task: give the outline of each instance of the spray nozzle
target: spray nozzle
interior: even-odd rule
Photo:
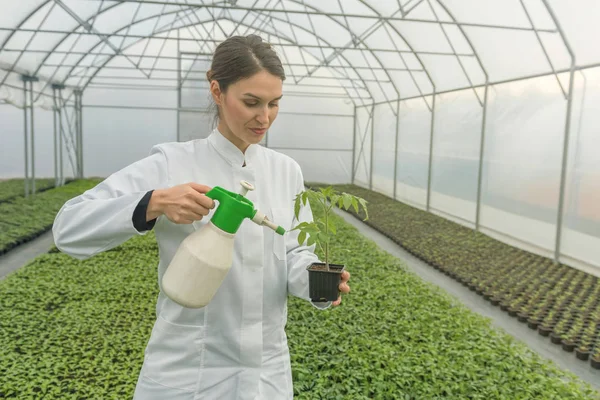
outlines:
[[[273,230],[280,235],[282,235],[286,232],[284,228],[273,223],[269,220],[267,216],[262,213],[258,210],[255,210],[256,212],[252,219],[252,221],[262,226],[266,226]],[[243,196],[245,196],[249,190],[250,191],[254,190],[254,186],[250,183],[244,180],[243,179],[240,183],[242,187],[240,194]]]
[[[256,210],[256,212],[253,218],[252,217],[252,221],[259,225],[266,226],[273,230],[278,234],[280,235],[284,235],[286,230],[282,227],[277,225],[270,221],[266,215],[262,213],[258,210]]]

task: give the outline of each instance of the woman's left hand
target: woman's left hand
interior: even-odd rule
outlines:
[[[339,284],[339,288],[340,292],[345,293],[349,293],[350,291],[350,287],[347,282],[348,282],[350,278],[350,273],[346,270],[342,272],[341,279],[341,283]],[[332,303],[333,306],[339,306],[342,300],[341,297],[341,293],[337,300]]]

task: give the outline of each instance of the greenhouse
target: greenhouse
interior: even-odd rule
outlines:
[[[231,399],[457,399],[600,399],[600,24],[600,3],[592,0],[25,0],[3,3],[0,24],[0,399],[149,399]],[[199,309],[178,304],[162,277],[179,244],[210,226],[233,225],[229,200],[258,208],[230,232],[236,242],[221,253],[216,243],[202,247],[234,260],[219,292]],[[299,263],[316,258],[345,266],[343,274],[329,274],[342,303],[308,294],[308,272]],[[157,202],[192,180],[195,185],[220,186],[217,193],[194,186],[197,221],[187,220],[176,206],[158,209]],[[258,103],[233,103],[234,91],[249,87],[270,100],[250,94]],[[217,62],[218,50],[234,78],[228,90]],[[238,130],[232,126],[261,107],[261,114]],[[302,190],[311,214],[293,196]],[[309,214],[316,223],[294,227]],[[249,75],[239,59],[259,69]],[[267,115],[266,134],[257,124]],[[215,215],[207,204],[217,199]],[[272,50],[283,69],[273,64]]]

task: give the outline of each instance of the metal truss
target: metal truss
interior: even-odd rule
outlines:
[[[128,80],[129,87],[179,90],[177,109],[181,109],[181,89],[185,82],[206,81],[193,66],[202,57],[209,57],[223,37],[254,32],[267,36],[269,41],[280,50],[293,84],[307,91],[295,94],[307,96],[328,96],[313,88],[329,89],[333,97],[338,89],[355,104],[352,168],[353,181],[359,168],[363,168],[372,189],[373,177],[375,108],[379,105],[389,106],[396,119],[394,173],[394,197],[396,197],[400,111],[402,100],[421,98],[431,114],[426,209],[431,210],[432,177],[435,131],[440,128],[435,126],[436,97],[444,94],[467,89],[471,91],[481,107],[481,130],[477,179],[477,204],[474,218],[476,230],[480,228],[483,174],[489,86],[542,76],[554,76],[566,101],[566,120],[564,130],[555,250],[555,262],[559,260],[565,198],[566,173],[575,72],[598,65],[578,66],[571,46],[549,1],[541,0],[555,27],[551,30],[537,27],[524,0],[518,0],[530,26],[511,26],[458,21],[444,0],[397,0],[397,10],[384,16],[374,7],[374,1],[357,0],[368,12],[357,14],[347,12],[349,0],[329,0],[339,8],[339,12],[328,12],[308,4],[303,0],[270,0],[257,7],[259,0],[253,0],[251,6],[239,6],[236,2],[203,0],[123,0],[118,2],[95,0],[98,6],[92,15],[83,17],[62,0],[44,0],[14,27],[0,27],[0,33],[8,32],[0,47],[0,54],[10,54],[11,64],[0,66],[5,72],[0,85],[23,91],[26,194],[35,193],[35,131],[34,106],[41,96],[52,99],[55,122],[55,174],[58,184],[64,182],[62,148],[66,148],[75,176],[83,176],[82,93],[89,87],[107,86],[119,80]],[[534,34],[547,62],[548,72],[493,82],[465,27],[531,32]],[[441,92],[423,58],[430,55],[456,60],[467,83]],[[450,51],[425,51],[417,49],[398,26],[417,23],[439,28]],[[559,70],[553,63],[539,33],[558,33],[569,55],[571,64],[569,70]],[[126,4],[134,7],[132,18],[110,32],[102,32],[97,26],[98,19]],[[341,44],[321,36],[316,21],[318,17],[349,33],[349,40]],[[57,9],[68,14],[76,24],[72,29],[46,29],[45,24]],[[419,95],[406,96],[392,74],[399,71],[407,74]],[[474,59],[486,80],[483,84],[475,82],[464,62],[465,56]],[[457,28],[471,51],[459,53],[448,32],[449,27]],[[32,48],[36,38],[43,34],[60,35],[60,39],[49,48]],[[394,48],[369,45],[368,41],[375,33],[386,34]],[[16,34],[31,34],[22,48],[10,48],[9,44]],[[32,53],[40,60],[33,69],[20,66],[23,58]],[[397,54],[401,63],[388,68],[382,60],[388,54]],[[98,39],[87,51],[75,50],[80,42],[90,37]],[[177,56],[162,54],[168,42],[177,44]],[[153,27],[147,35],[133,34],[138,26],[149,23]],[[352,24],[351,19],[370,20],[368,28],[359,30]],[[364,128],[357,116],[357,109],[366,108],[368,117]],[[414,11],[427,9],[434,18],[413,18]],[[165,68],[159,65],[160,60],[176,60],[178,68]],[[350,52],[358,52],[365,65],[356,65],[350,59]],[[302,63],[289,59],[289,49],[298,50]],[[197,44],[197,51],[181,51],[181,43]],[[145,5],[151,5],[161,11],[154,14],[142,14]],[[291,17],[296,14],[307,16],[308,24],[300,24]],[[558,74],[569,72],[569,87],[565,88]],[[149,54],[151,41],[161,43],[157,54]],[[110,65],[117,56],[128,62],[126,66]],[[7,81],[13,76],[20,76],[23,88]],[[366,161],[365,144],[368,139],[371,144],[370,161]],[[191,54],[190,68],[183,68],[182,59]],[[140,43],[144,45],[140,54],[129,50]],[[318,84],[327,79],[337,81],[339,85]],[[101,71],[113,71],[116,76],[99,76]],[[125,74],[131,71],[140,72],[137,79]],[[277,26],[289,26],[290,33],[282,32]],[[173,73],[173,77],[156,76],[164,72]],[[396,38],[401,40],[407,49],[399,47]],[[425,76],[426,83],[419,83],[419,75]],[[42,75],[42,69],[51,69],[51,73]],[[417,62],[411,65],[408,58],[413,56]],[[199,11],[209,14],[201,19]],[[234,29],[223,27],[231,23]],[[302,41],[300,35],[311,39]],[[64,76],[58,72],[67,69]],[[153,82],[154,86],[142,82]]]

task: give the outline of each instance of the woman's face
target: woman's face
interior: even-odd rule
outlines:
[[[281,79],[265,70],[262,70],[251,77],[239,81],[229,86],[226,93],[221,92],[217,81],[211,81],[211,92],[216,103],[220,109],[219,131],[233,143],[243,152],[251,144],[259,143],[277,116],[279,103],[282,96],[282,89],[283,83]]]

